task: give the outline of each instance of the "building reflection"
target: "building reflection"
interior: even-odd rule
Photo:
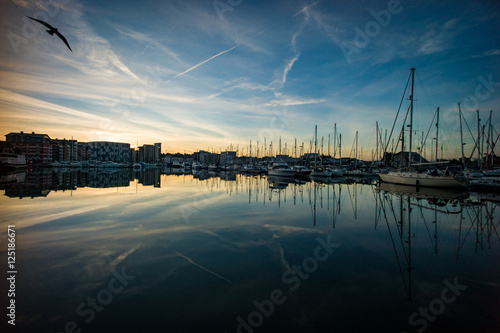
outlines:
[[[129,187],[131,182],[136,181],[144,186],[152,186],[157,188],[161,188],[161,170],[156,168],[142,170],[138,171],[129,169],[78,170],[56,168],[58,169],[40,168],[17,173],[3,174],[0,177],[0,189],[5,191],[5,196],[16,198],[23,198],[28,197],[32,198],[41,197],[45,197],[52,191],[60,191],[75,190],[86,187],[93,188],[102,188]]]

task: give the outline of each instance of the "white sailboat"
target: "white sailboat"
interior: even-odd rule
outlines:
[[[448,188],[453,187],[465,187],[465,184],[461,183],[453,176],[447,174],[429,173],[421,173],[409,170],[412,162],[412,143],[413,121],[414,74],[415,68],[411,68],[411,90],[410,94],[409,137],[408,167],[406,171],[394,171],[386,173],[377,173],[383,182],[406,185],[412,185],[416,186]],[[404,154],[401,154],[401,159],[404,160]]]

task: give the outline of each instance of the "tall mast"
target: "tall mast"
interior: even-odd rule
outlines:
[[[436,130],[436,163],[438,160],[438,141],[439,125],[439,113],[440,109],[438,106],[436,113],[437,113]]]
[[[314,149],[315,162],[315,166],[316,168],[317,158],[317,125],[315,125],[315,130],[314,139],[315,137],[314,147],[315,151]]]
[[[410,126],[409,145],[409,151],[408,168],[412,167],[411,166],[412,152],[412,142],[413,122],[413,111],[414,91],[414,73],[415,69],[414,66],[411,70],[412,78],[411,82],[410,109],[410,123],[409,128]]]
[[[482,169],[482,165],[481,146],[481,138],[480,125],[480,121],[479,110],[477,110],[477,129],[478,135],[477,140],[478,158],[478,165],[480,171]]]
[[[343,165],[341,163],[342,163],[341,156],[341,147],[342,143],[340,142],[342,142],[341,138],[342,138],[341,134],[339,134],[339,162],[340,160],[339,165],[339,166]]]
[[[461,149],[462,159],[462,163],[464,170],[466,169],[464,153],[464,145],[463,138],[462,121],[461,104],[462,103],[458,102],[459,113],[460,127]]]
[[[376,121],[376,151],[375,160],[377,161],[379,157],[379,136],[378,121]]]
[[[336,151],[336,136],[337,138],[336,129],[336,122],[334,125],[334,145],[333,149],[334,147],[333,153],[334,163],[335,165]]]
[[[488,163],[490,156],[491,158],[491,167],[493,167],[494,166],[493,161],[494,161],[493,156],[493,143],[492,120],[492,110],[490,110],[489,121],[488,133],[487,146],[486,167],[487,169],[488,167]],[[490,149],[491,151],[491,156],[490,153]]]
[[[356,143],[355,148],[356,146],[355,153],[355,168],[357,168],[358,156],[358,131],[356,131]]]
[[[404,132],[404,123],[402,128],[401,135],[401,157],[400,168],[402,169],[404,166],[404,141],[405,137]]]
[[[266,138],[264,138],[264,156],[267,157],[267,145]]]
[[[330,143],[331,139],[330,136],[330,132],[328,135],[328,156],[331,157],[330,150]]]
[[[297,155],[297,139],[295,138],[294,152],[294,156],[296,159]]]

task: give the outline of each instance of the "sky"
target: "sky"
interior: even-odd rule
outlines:
[[[463,125],[466,154],[471,153],[477,131],[476,109],[480,110],[481,127],[487,124],[491,109],[494,132],[500,129],[500,4],[496,1],[317,1],[279,0],[154,1],[0,0],[0,127],[2,134],[22,131],[48,134],[52,138],[73,138],[81,142],[100,141],[128,142],[132,146],[162,142],[162,152],[224,151],[228,148],[247,155],[252,141],[252,155],[269,152],[271,141],[273,152],[277,153],[281,137],[282,153],[292,154],[295,141],[308,153],[317,124],[319,146],[328,153],[328,136],[333,155],[334,125],[342,136],[342,156],[353,156],[355,135],[358,131],[358,155],[371,160],[376,150],[376,121],[384,138],[389,136],[412,67],[416,67],[414,99],[414,151],[431,126],[425,152],[430,155],[435,129],[432,125],[435,109],[440,108],[439,138],[444,158],[456,158],[460,151],[458,105],[459,101],[466,121]],[[58,37],[47,34],[44,26],[25,17],[39,18],[59,29],[71,45],[72,53]],[[399,119],[391,139],[397,140],[403,122]],[[404,116],[408,103],[406,95],[401,112]]]

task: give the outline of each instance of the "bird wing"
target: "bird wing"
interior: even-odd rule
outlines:
[[[49,24],[41,20],[40,20],[27,16],[29,18],[42,24],[48,28],[50,29],[54,29],[54,27],[53,27]]]
[[[56,35],[63,41],[70,50],[72,53],[72,50],[69,44],[64,36],[58,31],[56,31]]]

